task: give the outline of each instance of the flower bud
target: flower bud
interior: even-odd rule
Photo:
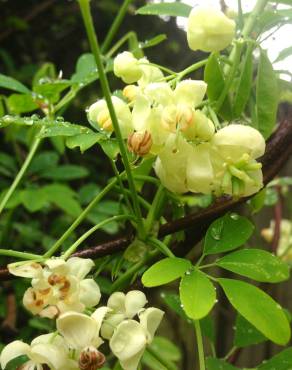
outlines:
[[[79,369],[82,370],[96,370],[102,368],[105,362],[105,358],[104,354],[99,351],[94,347],[93,346],[89,346],[82,350],[80,354],[79,361],[78,360]]]
[[[150,150],[152,145],[152,141],[151,134],[147,131],[143,132],[135,132],[131,134],[128,138],[128,150],[140,156],[143,156],[148,154]]]
[[[127,85],[123,90],[123,96],[126,97],[131,103],[134,100],[137,95],[139,88],[135,85]]]
[[[201,50],[207,52],[217,52],[227,47],[231,42],[235,34],[235,22],[227,17],[224,13],[212,7],[203,6],[201,7],[197,7],[192,10],[188,19],[187,34],[187,38],[189,46],[192,50]]]
[[[114,60],[114,73],[116,76],[121,78],[124,82],[128,84],[136,82],[140,79],[142,75],[142,71],[139,65],[138,60],[134,57],[132,53],[126,51],[119,54],[118,55]]]

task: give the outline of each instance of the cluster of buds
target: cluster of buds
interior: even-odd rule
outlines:
[[[102,368],[106,361],[106,356],[100,351],[100,347],[107,339],[111,351],[118,359],[124,370],[136,370],[147,345],[151,343],[164,314],[161,310],[153,307],[145,308],[147,300],[143,292],[135,290],[127,293],[115,292],[109,298],[106,306],[96,307],[100,299],[100,294],[97,284],[91,279],[83,279],[93,265],[93,261],[71,258],[66,262],[59,259],[53,259],[46,261],[44,268],[38,264],[28,262],[18,266],[10,265],[9,269],[12,274],[24,277],[33,277],[33,280],[38,279],[38,283],[46,286],[53,287],[60,285],[55,289],[59,292],[54,295],[54,303],[58,310],[56,318],[56,332],[40,336],[34,339],[30,345],[19,340],[9,343],[2,351],[0,357],[0,366],[4,370],[12,360],[24,354],[28,357],[28,361],[22,365],[21,369],[33,369],[44,370],[48,367],[52,370],[96,370]],[[63,310],[65,300],[63,289],[67,281],[71,283],[73,277],[82,285],[81,294],[82,298],[74,291],[75,306],[67,307]],[[93,309],[93,313],[90,316],[84,312],[85,307]],[[83,282],[87,280],[92,280],[89,287]],[[33,281],[33,287],[28,289],[35,289],[36,281]],[[35,314],[40,312],[28,307]]]

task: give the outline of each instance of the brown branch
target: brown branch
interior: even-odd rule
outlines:
[[[179,244],[177,250],[180,255],[187,253],[204,235],[208,227],[216,218],[249,199],[248,197],[235,200],[229,197],[221,197],[211,206],[198,213],[188,215],[177,220],[171,221],[161,226],[159,233],[159,238],[188,228],[192,228],[191,238],[187,243],[183,243],[183,249]],[[264,184],[268,184],[278,173],[289,158],[292,153],[292,111],[289,116],[280,123],[275,131],[268,141],[265,155],[260,159],[263,166]],[[90,258],[95,258],[116,253],[126,248],[132,239],[132,235],[128,235],[75,253],[74,256]],[[0,280],[6,280],[9,276],[7,269],[0,269]]]
[[[1,333],[5,335],[6,337],[15,335],[17,331],[16,327],[17,311],[17,306],[16,301],[15,294],[11,285],[12,284],[7,282],[4,286],[4,292],[6,296],[6,316],[1,325]]]
[[[283,210],[283,201],[281,191],[281,186],[277,186],[276,189],[278,196],[278,200],[274,207],[274,233],[271,245],[272,253],[277,254],[278,247],[280,239],[281,231],[281,225]]]

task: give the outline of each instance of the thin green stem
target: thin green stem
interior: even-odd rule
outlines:
[[[102,227],[112,222],[117,221],[133,219],[135,219],[134,216],[128,215],[117,215],[102,221],[93,227],[91,228],[86,232],[74,243],[69,247],[63,255],[63,258],[66,259],[70,257],[76,250],[81,243],[89,237],[89,236]]]
[[[78,217],[71,225],[66,231],[45,254],[44,257],[47,258],[51,257],[60,247],[62,244],[71,234],[79,225],[84,219],[95,205],[113,188],[117,181],[116,177],[93,199]]]
[[[7,203],[22,179],[30,164],[41,142],[41,138],[36,138],[33,143],[27,156],[23,164],[13,182],[6,193],[1,201],[0,206],[0,215],[7,204]]]
[[[142,197],[138,195],[138,198],[139,202],[144,209],[148,211],[150,210],[151,206],[152,205],[148,202]],[[114,190],[115,190],[121,193],[122,195],[123,193],[120,187],[116,186],[115,186]],[[126,194],[130,194],[130,191],[128,189],[124,189],[124,191]]]
[[[0,249],[0,255],[4,256],[20,258],[21,259],[33,260],[37,259],[41,259],[44,258],[40,255],[23,252],[13,250],[5,249]]]
[[[147,233],[149,233],[150,232],[154,222],[155,222],[157,214],[159,210],[161,204],[165,195],[164,187],[161,184],[157,191],[153,200],[152,205],[148,213],[145,223],[145,228]]]
[[[148,254],[138,262],[136,263],[132,266],[113,283],[111,288],[111,292],[114,292],[118,290],[123,286],[125,282],[129,281],[132,277],[135,274],[144,266],[146,265],[152,260],[160,254],[160,251],[156,250],[154,250]]]
[[[119,11],[103,43],[101,50],[104,53],[109,47],[121,24],[126,14],[128,8],[130,4],[133,0],[124,0],[124,2]]]
[[[111,49],[107,52],[106,57],[109,58],[126,42],[132,38],[136,37],[136,36],[135,32],[131,31],[127,33],[121,38],[121,39],[116,42]]]
[[[150,346],[148,346],[146,350],[148,352],[155,358],[168,370],[177,370],[177,366],[166,358],[167,357],[161,356],[161,355],[160,351]]]
[[[205,358],[204,354],[203,341],[200,324],[199,320],[193,320],[194,324],[197,342],[198,352],[199,358],[199,362],[200,370],[206,370],[205,363]]]
[[[152,66],[156,67],[169,74],[174,76],[174,77],[178,75],[179,73],[176,72],[168,68],[155,63],[149,62],[147,63],[140,63],[140,65],[151,66]]]
[[[160,181],[156,178],[151,176],[143,175],[136,175],[134,174],[133,176],[135,180],[139,180],[152,183],[158,186],[160,185]]]
[[[219,97],[216,104],[216,107],[217,113],[220,109],[229,91],[239,64],[240,60],[243,43],[241,42],[237,42],[235,48],[235,53],[233,59],[233,63],[229,71],[224,88]]]
[[[147,242],[159,250],[159,252],[167,256],[168,257],[175,257],[175,256],[172,252],[167,246],[167,245],[162,242],[159,240],[153,237],[151,237],[147,239]]]
[[[198,69],[202,67],[207,64],[208,59],[205,59],[192,65],[187,68],[179,73],[178,74],[178,80],[180,80],[185,76]]]
[[[242,36],[245,38],[249,36],[253,29],[255,24],[257,23],[257,19],[259,15],[263,12],[269,0],[257,0],[256,4],[254,8],[250,14],[245,24],[242,32]]]
[[[231,355],[236,351],[238,347],[234,346],[233,346],[224,357],[223,359],[226,361],[227,360],[228,360]]]
[[[95,32],[92,18],[90,10],[89,0],[79,0],[79,3],[82,15],[88,38],[97,66],[99,73],[101,85],[109,111],[112,122],[118,143],[122,159],[125,169],[131,194],[134,210],[137,217],[137,230],[141,239],[145,239],[145,233],[142,216],[134,181],[124,141],[120,129],[118,121],[112,101],[110,88],[104,69],[102,61],[97,37]]]
[[[130,212],[132,212],[132,206],[129,200],[128,194],[126,193],[122,180],[121,175],[118,170],[114,160],[111,159],[110,161],[115,175],[118,181],[121,191],[122,195],[123,195],[127,206]]]

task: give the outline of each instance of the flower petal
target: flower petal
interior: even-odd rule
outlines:
[[[114,292],[109,298],[107,304],[107,306],[113,310],[113,311],[118,312],[125,313],[125,302],[126,296],[124,293],[120,292]]]
[[[85,277],[90,271],[93,267],[94,266],[94,262],[90,259],[85,259],[77,257],[70,257],[72,258],[68,259],[66,263],[69,269],[69,273],[73,275],[78,279],[81,280],[85,278]]]
[[[10,361],[18,357],[23,355],[27,355],[30,351],[30,346],[22,341],[17,340],[10,343],[6,346],[4,348],[1,353],[0,358],[0,364],[2,369],[6,369],[5,368]]]
[[[75,349],[81,349],[87,346],[90,346],[93,341],[94,343],[98,334],[98,324],[93,318],[83,314],[70,311],[63,314],[58,318],[56,322],[58,331],[64,338],[68,345]]]
[[[50,366],[50,367],[54,369],[58,369],[65,368],[66,364],[67,357],[67,353],[65,352],[64,348],[56,346],[56,345],[49,343],[43,344],[45,343],[40,343],[33,346],[32,345],[30,357],[36,363],[46,364]]]
[[[92,307],[96,306],[99,302],[101,297],[100,289],[97,283],[92,279],[85,279],[81,281],[79,286],[80,288],[79,298],[81,302],[86,306],[84,307]]]
[[[147,340],[146,338],[146,334],[143,327],[137,321],[131,320],[127,320],[119,324],[114,333],[110,341],[110,347],[112,351],[117,358],[122,361],[128,360],[134,357],[145,348]]]
[[[131,319],[132,318],[144,307],[147,302],[147,299],[145,295],[142,291],[134,290],[132,291],[131,291],[126,294],[125,301],[126,317]]]
[[[33,262],[29,262],[20,264],[18,263],[8,264],[8,269],[10,273],[16,276],[28,278],[40,278],[42,274],[42,267],[39,263]]]
[[[61,258],[51,258],[46,261],[45,264],[49,269],[52,272],[59,274],[66,275],[66,274],[68,270],[67,265],[65,260]]]
[[[112,336],[115,329],[125,318],[125,315],[123,314],[117,313],[119,314],[108,314],[102,324],[101,329],[101,335],[104,339],[108,339],[109,340]]]
[[[147,343],[151,343],[151,341],[152,341],[156,331],[165,313],[161,310],[153,307],[150,307],[140,313],[139,316],[141,325],[147,333]]]
[[[97,331],[99,332],[104,319],[106,315],[111,309],[109,307],[103,306],[104,307],[99,307],[99,308],[95,310],[91,316],[96,322],[97,324]]]
[[[135,354],[135,355],[128,359],[121,361],[120,362],[121,367],[125,370],[135,370],[137,369],[141,358],[144,352],[145,348],[144,348],[139,352]]]
[[[194,107],[201,103],[205,94],[207,89],[207,85],[204,81],[200,80],[194,80],[188,79],[183,81],[182,81],[176,86],[175,93],[175,101],[178,103],[188,104]]]

